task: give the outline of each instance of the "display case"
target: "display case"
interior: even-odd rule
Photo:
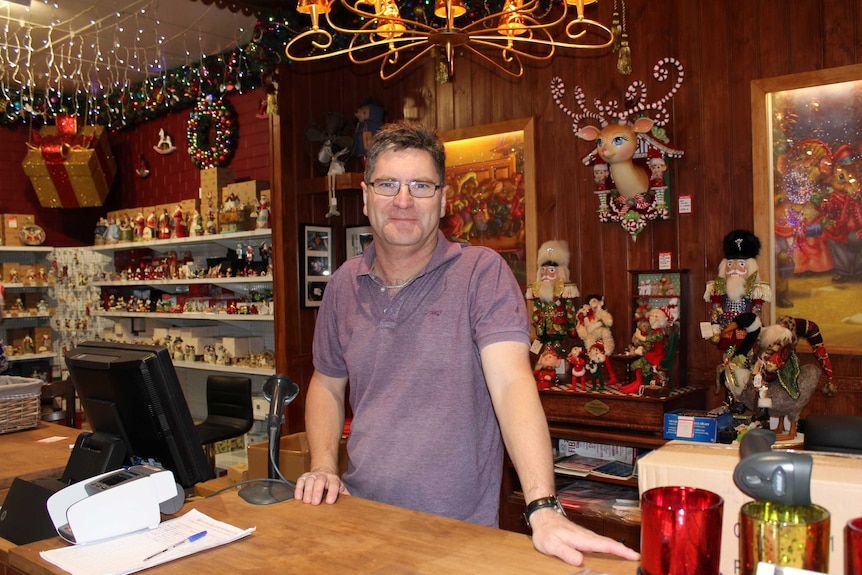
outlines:
[[[685,325],[688,284],[687,270],[629,270],[631,284],[630,293],[630,338],[626,347],[618,345],[620,352],[610,357],[616,369],[624,374],[625,383],[640,382],[640,394],[666,396],[673,390],[684,386],[686,374],[686,354],[683,348],[686,340]]]

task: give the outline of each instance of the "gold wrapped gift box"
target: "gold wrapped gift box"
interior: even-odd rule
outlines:
[[[106,129],[101,126],[88,126],[81,128],[74,136],[62,135],[55,126],[46,126],[40,129],[38,139],[39,145],[31,147],[22,163],[23,168],[32,183],[41,206],[55,208],[86,207],[101,206],[109,192],[117,171],[116,162],[110,148]],[[61,164],[55,161],[58,157],[63,160]],[[49,148],[53,151],[46,153]]]

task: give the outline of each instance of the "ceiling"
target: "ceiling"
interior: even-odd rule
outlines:
[[[28,7],[17,4],[28,0],[10,2],[0,1],[0,88],[34,87],[39,90],[56,89],[62,92],[82,90],[101,92],[111,87],[133,84],[161,72],[197,62],[204,56],[218,53],[250,43],[257,19],[255,15],[275,0],[83,0],[29,0],[32,4]]]

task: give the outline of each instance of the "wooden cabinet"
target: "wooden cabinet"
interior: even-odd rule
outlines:
[[[625,394],[613,390],[598,392],[576,391],[571,392],[541,391],[540,397],[547,416],[552,440],[555,447],[561,439],[627,447],[644,451],[658,448],[667,441],[662,437],[664,412],[683,408],[702,409],[705,403],[706,388],[683,387],[672,390],[667,396],[654,397]],[[608,513],[598,513],[591,509],[584,508],[579,510],[566,509],[570,518],[577,523],[620,541],[638,550],[640,542],[640,524],[621,520]],[[507,459],[504,468],[501,493],[500,524],[502,528],[523,533],[530,533],[522,515],[525,505],[518,478],[513,466]],[[622,480],[587,475],[586,480],[632,486],[637,489],[637,478]],[[575,478],[558,476],[558,486],[566,483]]]

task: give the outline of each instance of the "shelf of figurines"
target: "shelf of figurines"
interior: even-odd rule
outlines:
[[[258,240],[263,241],[271,237],[271,229],[266,228],[254,230],[202,235],[137,241],[108,242],[91,246],[93,251],[109,254],[119,251],[147,248],[158,250],[205,248],[213,245],[225,248],[232,248],[239,242],[252,242]]]

